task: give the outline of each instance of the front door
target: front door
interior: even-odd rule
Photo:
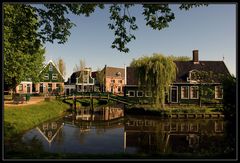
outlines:
[[[43,83],[40,83],[40,93],[43,93]]]
[[[172,103],[177,103],[178,101],[178,87],[177,86],[173,86],[172,88],[171,86],[171,90],[170,99]]]
[[[30,93],[31,87],[31,85],[29,84],[27,84],[27,93]]]

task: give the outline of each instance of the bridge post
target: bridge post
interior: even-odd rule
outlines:
[[[74,111],[76,114],[76,97],[77,96],[73,95],[74,107]]]

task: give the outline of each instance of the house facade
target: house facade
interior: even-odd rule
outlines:
[[[221,103],[223,98],[223,91],[221,81],[221,76],[226,76],[230,75],[230,74],[224,62],[222,61],[199,61],[198,50],[193,50],[193,59],[190,61],[173,61],[176,65],[177,70],[176,79],[170,86],[169,95],[165,99],[165,103],[172,104],[199,104],[200,97],[202,104]],[[151,96],[152,98],[152,92],[145,92],[138,87],[138,80],[137,73],[138,73],[136,69],[131,67],[127,67],[127,81],[125,89],[125,95],[130,99],[128,100],[133,100],[137,101],[141,103],[149,103],[153,102]],[[199,78],[199,74],[207,73],[209,75],[205,77]],[[202,91],[201,96],[199,91]]]
[[[74,72],[65,84],[65,93],[67,94],[71,94],[75,92],[94,92],[95,90],[95,80],[92,76],[92,72],[91,68],[84,68],[83,70]]]
[[[103,92],[111,92],[115,94],[123,94],[124,90],[123,89],[125,85],[125,70],[124,68],[108,67],[107,68],[106,64],[102,71],[103,73],[103,79],[104,87]]]
[[[42,76],[41,82],[35,84],[35,91],[41,94],[46,94],[59,93],[63,93],[64,87],[64,79],[62,75],[56,66],[51,59],[44,67],[42,71],[40,73],[41,78]]]
[[[32,94],[33,90],[33,83],[30,81],[22,81],[16,88],[16,93],[21,94]]]

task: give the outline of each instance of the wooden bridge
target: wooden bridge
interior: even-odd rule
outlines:
[[[75,100],[80,99],[103,99],[115,101],[126,105],[133,105],[134,103],[127,101],[127,99],[126,98],[122,96],[118,96],[107,93],[102,94],[100,93],[83,93],[85,94],[80,94],[69,96],[63,96],[57,97],[63,100],[72,100],[77,99]]]

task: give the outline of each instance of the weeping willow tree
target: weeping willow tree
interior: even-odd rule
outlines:
[[[138,82],[139,87],[145,91],[151,91],[153,96],[152,95],[154,102],[157,106],[161,106],[161,108],[164,108],[165,98],[166,93],[168,96],[169,92],[169,87],[175,79],[176,77],[176,66],[174,62],[172,57],[165,57],[164,55],[158,54],[154,54],[151,56],[144,56],[140,58],[135,60],[135,59],[131,62],[130,67],[134,67],[137,68],[138,76]]]

